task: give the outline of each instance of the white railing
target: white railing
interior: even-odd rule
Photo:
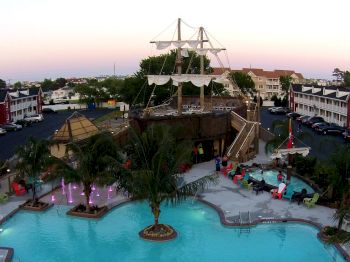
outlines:
[[[246,144],[247,140],[250,136],[252,132],[253,130],[254,132],[254,128],[257,123],[254,123],[251,127],[248,133],[240,147],[236,154],[236,158],[240,157],[239,156],[239,154],[244,145]]]

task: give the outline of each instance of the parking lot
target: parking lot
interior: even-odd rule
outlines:
[[[302,125],[301,129],[302,129],[303,136],[299,135],[297,131],[297,121],[292,119],[293,127],[293,133],[295,137],[299,139],[305,144],[311,148],[310,155],[322,160],[326,159],[335,151],[337,147],[342,145],[346,143],[342,136],[338,135],[322,135],[315,132],[310,128]],[[272,114],[265,108],[261,108],[261,120],[262,126],[266,129],[271,128],[273,120],[283,120],[290,119],[285,115],[280,115]]]
[[[45,139],[49,138],[55,131],[61,127],[66,119],[74,112],[72,111],[62,111],[55,114],[44,114],[44,122],[34,123],[28,127],[23,127],[23,130],[17,131],[7,132],[6,135],[0,136],[0,159],[3,160],[10,158],[14,154],[17,147],[26,143],[27,140],[31,137]],[[94,119],[107,113],[111,110],[108,109],[100,109],[96,110],[83,110],[77,111],[84,115],[89,119]]]

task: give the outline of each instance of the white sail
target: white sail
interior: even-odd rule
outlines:
[[[149,85],[155,84],[158,85],[163,85],[167,83],[170,79],[173,81],[173,85],[177,86],[179,84],[177,83],[189,82],[198,87],[204,86],[208,86],[211,80],[218,83],[223,83],[226,79],[226,77],[222,75],[210,75],[188,74],[182,74],[180,75],[147,75]]]
[[[171,45],[172,45],[176,48],[181,48],[185,46],[186,44],[191,48],[196,49],[200,42],[199,40],[184,40],[182,41],[157,41],[153,43],[155,43],[158,50],[162,50],[165,49]]]

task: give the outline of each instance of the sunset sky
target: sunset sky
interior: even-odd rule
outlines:
[[[226,48],[231,68],[236,69],[251,66],[267,70],[280,69],[291,69],[301,73],[307,78],[324,78],[331,79],[331,73],[335,67],[345,70],[350,70],[350,41],[348,12],[350,8],[350,0],[306,0],[285,1],[281,0],[219,1],[154,1],[78,0],[0,0],[0,78],[7,81],[28,80],[41,80],[45,78],[92,76],[113,74],[113,64],[116,63],[116,75],[132,74],[137,70],[141,59],[154,54],[159,54],[149,42],[180,16],[187,24],[196,27],[202,26]],[[155,40],[170,40],[175,29],[176,22],[171,27]],[[192,28],[184,26],[182,30],[187,31],[189,35],[194,32]],[[225,66],[229,65],[225,56],[221,56]]]

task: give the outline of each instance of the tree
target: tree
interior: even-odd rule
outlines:
[[[155,105],[162,104],[173,96],[178,89],[172,85],[171,81],[164,85],[154,88],[156,86],[148,86],[146,75],[151,74],[159,75],[158,74],[170,75],[176,72],[175,62],[176,60],[176,51],[172,50],[170,53],[157,56],[148,57],[140,62],[140,68],[132,77],[125,79],[125,83],[119,91],[123,101],[132,105],[137,104],[146,105],[151,97],[153,89],[155,90],[151,101]],[[196,53],[190,50],[189,57],[182,57],[182,74],[200,74],[200,56]],[[182,92],[183,95],[194,95],[199,96],[200,92],[200,88],[196,87],[192,83],[188,82],[189,83],[183,83]],[[212,91],[217,95],[227,94],[224,87],[222,85],[214,83],[205,88],[205,94],[210,95]],[[204,69],[205,73],[209,73],[213,71],[210,67],[210,60],[206,57],[204,57]]]
[[[67,145],[67,151],[73,153],[75,161],[74,167],[68,163],[59,166],[55,172],[55,176],[63,176],[66,182],[75,182],[83,184],[83,191],[85,195],[85,200],[86,212],[90,213],[90,195],[92,191],[92,187],[94,184],[101,185],[111,184],[118,179],[118,172],[120,168],[121,158],[117,149],[116,143],[110,135],[104,133],[95,135],[82,142],[74,142]]]
[[[280,76],[280,82],[282,91],[284,96],[286,97],[287,103],[288,105],[289,95],[289,91],[292,81],[292,77],[290,76]]]
[[[44,89],[54,90],[55,88],[55,84],[52,80],[48,79],[44,79],[44,80],[41,84],[41,88]]]
[[[14,84],[14,88],[16,89],[20,89],[22,87],[22,83],[18,81]]]
[[[349,71],[345,71],[344,74],[343,78],[344,84],[345,87],[350,88],[350,73]]]
[[[336,81],[343,81],[343,74],[345,73],[338,68],[335,68],[333,71],[332,75],[338,80]]]
[[[55,85],[57,88],[61,88],[65,86],[67,82],[68,81],[64,78],[57,78],[55,81]]]
[[[241,72],[231,72],[228,77],[232,82],[236,84],[244,95],[250,94],[253,97],[255,94],[256,93],[255,84],[252,79],[249,75]]]
[[[151,208],[151,211],[154,217],[154,224],[147,228],[147,232],[151,232],[157,234],[161,230],[169,231],[168,226],[159,224],[160,206],[162,202],[167,202],[176,203],[196,193],[199,189],[203,189],[209,183],[215,181],[216,177],[211,175],[206,176],[191,183],[179,186],[178,183],[178,176],[180,164],[190,160],[192,147],[188,141],[176,141],[176,134],[179,130],[169,126],[161,125],[152,125],[147,128],[145,132],[141,133],[134,133],[129,146],[129,156],[132,164],[129,177],[128,188],[134,199],[146,200]]]
[[[6,87],[7,86],[5,81],[1,79],[0,80],[0,89],[5,89]]]
[[[27,143],[27,144],[23,145],[18,148],[16,153],[19,158],[19,163],[18,161],[17,169],[23,174],[28,177],[32,185],[32,203],[33,205],[37,203],[36,187],[35,184],[39,177],[42,170],[49,164],[50,160],[50,153],[48,143],[46,140],[38,140],[31,137]]]

